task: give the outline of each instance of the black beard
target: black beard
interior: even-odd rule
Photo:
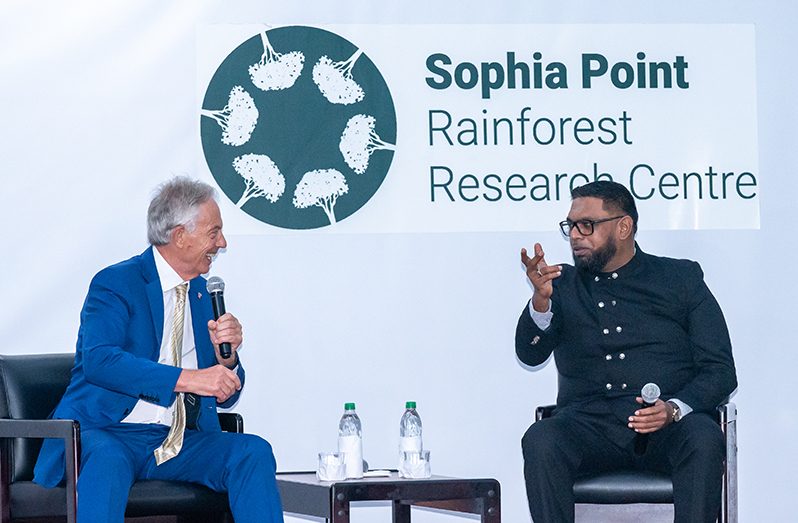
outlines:
[[[602,272],[607,263],[614,257],[617,252],[617,246],[614,239],[610,238],[604,246],[598,249],[591,254],[585,257],[579,257],[573,255],[574,262],[577,269],[581,270],[585,270],[591,273],[595,273]]]

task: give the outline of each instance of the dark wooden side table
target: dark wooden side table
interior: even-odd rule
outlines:
[[[434,476],[424,479],[400,479],[395,471],[388,477],[368,478],[327,482],[318,480],[314,472],[284,472],[276,475],[285,513],[323,518],[330,523],[350,523],[350,503],[360,501],[392,501],[393,523],[410,523],[411,505],[481,515],[481,523],[501,523],[500,486],[496,479],[471,479]]]

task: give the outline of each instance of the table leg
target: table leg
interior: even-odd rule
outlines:
[[[481,499],[482,503],[481,518],[482,523],[501,523],[501,506],[499,486],[497,482],[487,493],[487,496]]]
[[[398,500],[393,500],[392,517],[392,523],[410,523],[411,519],[411,509],[410,505],[403,504]]]
[[[483,506],[481,517],[481,523],[501,523],[501,517],[500,508],[497,506],[488,506],[487,503]]]
[[[330,523],[350,523],[349,511],[350,513],[350,506],[348,501],[342,500],[334,500],[332,507]]]

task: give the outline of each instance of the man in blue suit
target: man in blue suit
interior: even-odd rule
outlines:
[[[245,376],[237,352],[242,340],[242,326],[229,312],[214,321],[204,278],[217,252],[227,246],[213,187],[187,178],[174,178],[159,188],[148,209],[148,238],[151,246],[142,254],[104,269],[93,278],[83,307],[71,382],[52,417],[79,420],[81,428],[81,462],[78,480],[78,520],[82,522],[122,522],[130,486],[137,479],[181,480],[203,484],[214,490],[228,492],[232,514],[237,522],[283,522],[275,477],[276,464],[269,443],[257,436],[221,432],[215,407],[228,407],[237,401]],[[64,449],[58,440],[45,440],[35,468],[35,482],[51,488],[64,480]],[[220,357],[219,344],[231,343],[232,355],[228,360]]]

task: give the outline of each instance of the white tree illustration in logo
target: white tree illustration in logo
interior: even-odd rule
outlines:
[[[348,192],[348,186],[342,173],[334,169],[317,169],[305,173],[296,187],[293,199],[293,205],[299,209],[307,208],[313,206],[319,206],[324,210],[331,224],[335,224],[334,207],[338,197]]]
[[[359,113],[349,119],[340,139],[339,148],[347,164],[356,174],[363,174],[367,169],[371,154],[377,149],[394,150],[394,145],[381,140],[375,131],[375,117]]]
[[[242,87],[237,85],[230,92],[227,105],[221,110],[202,110],[200,115],[212,118],[219,124],[223,131],[221,139],[222,143],[229,145],[238,146],[245,144],[250,138],[255,128],[259,113],[252,97]]]
[[[236,205],[240,208],[249,200],[256,197],[263,197],[273,203],[277,201],[285,190],[285,179],[269,156],[261,154],[247,154],[234,158],[233,163],[234,170],[245,180],[245,190]]]
[[[249,75],[254,85],[264,91],[286,89],[292,87],[301,73],[305,57],[301,51],[293,51],[283,54],[277,53],[271,45],[265,32],[260,33],[264,49],[261,60],[248,68]]]
[[[320,58],[313,68],[313,79],[323,95],[330,103],[348,105],[361,101],[365,95],[362,88],[352,77],[351,71],[362,52],[359,48],[349,59],[343,62],[334,62],[325,55]]]

